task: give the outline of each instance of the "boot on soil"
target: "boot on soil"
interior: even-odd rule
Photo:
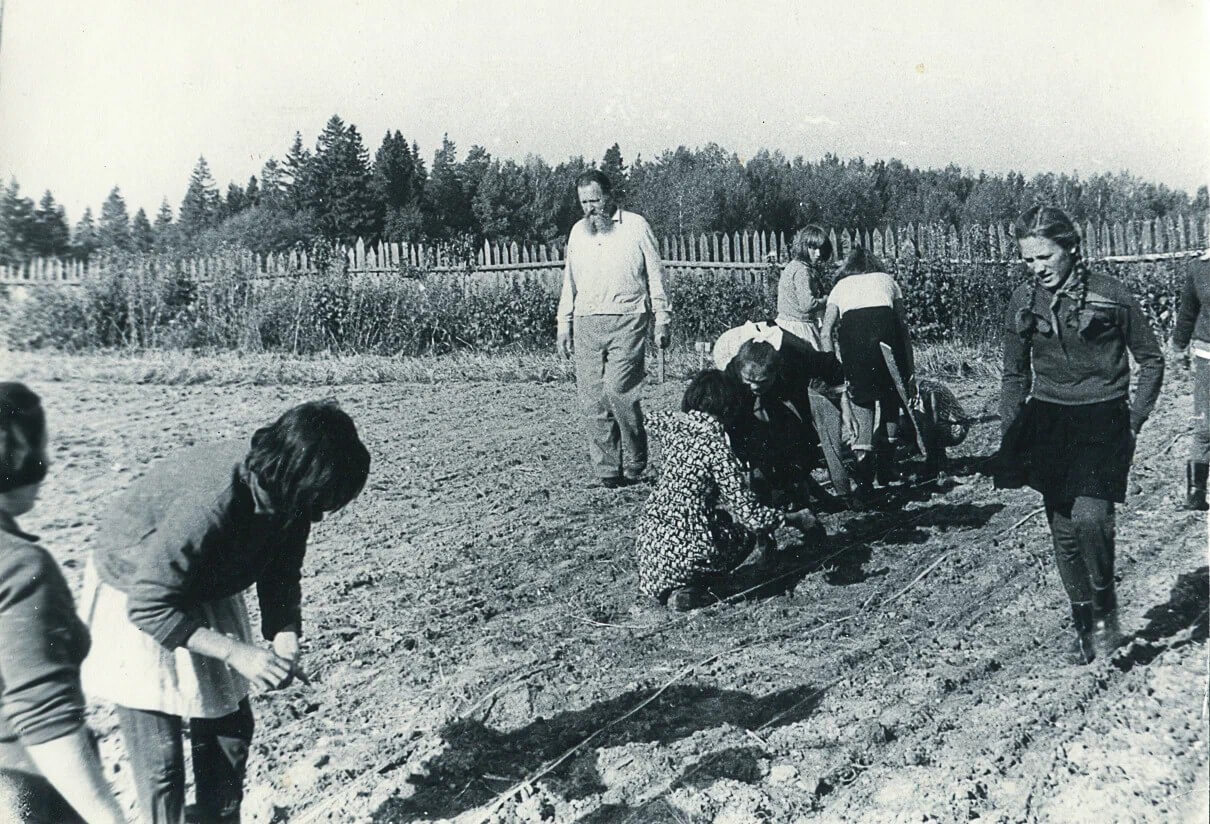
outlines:
[[[1210,464],[1189,461],[1186,465],[1186,498],[1182,508],[1193,511],[1205,511],[1210,510],[1210,503],[1207,499],[1207,484],[1210,473]]]
[[[1097,651],[1102,656],[1109,657],[1123,644],[1124,638],[1119,621],[1115,590],[1112,586],[1104,590],[1094,588],[1094,613],[1095,617],[1094,640]]]
[[[706,607],[718,602],[718,598],[704,588],[696,586],[688,586],[672,590],[667,601],[667,606],[674,611],[686,612]]]
[[[861,451],[856,453],[854,462],[850,475],[850,491],[846,498],[846,502],[850,510],[855,512],[866,511],[872,508],[875,457],[871,451]]]
[[[1096,658],[1096,649],[1094,637],[1094,611],[1092,602],[1072,603],[1071,608],[1072,615],[1076,636],[1071,642],[1068,653],[1069,662],[1079,665],[1085,665],[1090,663]]]
[[[888,439],[888,442],[874,452],[874,472],[875,480],[879,486],[889,486],[902,480],[897,458],[899,444],[897,439]]]

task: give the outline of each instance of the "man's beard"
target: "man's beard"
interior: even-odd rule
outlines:
[[[611,232],[615,226],[611,216],[596,213],[585,217],[586,227],[590,235],[602,234]]]

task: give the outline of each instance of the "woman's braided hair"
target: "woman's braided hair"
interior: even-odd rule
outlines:
[[[1019,215],[1013,224],[1014,236],[1018,241],[1027,237],[1038,237],[1050,240],[1067,250],[1074,257],[1072,274],[1062,291],[1072,297],[1076,305],[1075,309],[1077,313],[1085,307],[1090,271],[1081,254],[1081,236],[1075,224],[1064,211],[1056,207],[1037,204]],[[1031,297],[1031,307],[1041,285],[1035,280]]]

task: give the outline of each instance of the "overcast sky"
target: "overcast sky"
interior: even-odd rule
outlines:
[[[553,164],[575,154],[597,159],[616,140],[627,162],[668,149],[716,142],[745,158],[763,146],[814,160],[826,152],[872,159],[897,157],[914,166],[958,165],[974,171],[1128,171],[1191,192],[1210,180],[1210,0],[1016,0],[1009,2],[865,0],[736,0],[722,5],[647,0],[472,2],[468,0],[243,0],[0,0],[0,175],[16,177],[24,194],[37,199],[46,188],[67,206],[72,223],[119,185],[132,213],[142,205],[152,216],[165,196],[176,211],[197,156],[205,155],[220,186],[245,181],[270,157],[283,157],[296,130],[310,146],[332,113],[358,126],[372,155],[388,128],[418,142],[428,162],[446,131],[464,154],[476,142],[500,158],[538,154]]]

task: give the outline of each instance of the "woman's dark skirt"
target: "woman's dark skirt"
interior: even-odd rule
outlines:
[[[1030,399],[1003,437],[995,472],[995,488],[1019,488],[1027,485],[1041,493],[1047,501],[1070,502],[1081,496],[1122,503],[1125,499],[1128,474],[1134,450],[1134,437],[1131,431],[1128,401],[1122,398],[1100,403],[1068,406]]]
[[[898,402],[898,393],[883,356],[880,344],[884,342],[891,346],[902,380],[908,381],[906,348],[895,312],[891,307],[869,307],[847,311],[839,322],[837,337],[851,400],[859,405],[868,406],[880,401],[890,405]]]

